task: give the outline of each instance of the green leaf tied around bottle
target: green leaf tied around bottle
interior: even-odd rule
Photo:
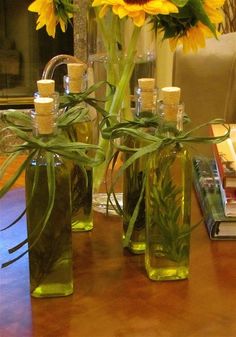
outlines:
[[[204,129],[211,124],[224,124],[224,121],[220,119],[215,119],[205,124],[200,125],[189,131],[180,131],[173,127],[173,123],[167,122],[165,123],[160,116],[146,115],[145,117],[123,122],[103,129],[102,133],[104,138],[109,139],[116,150],[115,154],[111,156],[112,168],[112,184],[107,188],[108,200],[113,206],[117,213],[123,217],[128,223],[123,242],[124,247],[128,247],[131,238],[134,230],[136,221],[140,218],[140,207],[145,214],[146,222],[148,216],[147,209],[143,210],[143,203],[147,195],[145,190],[148,177],[150,173],[150,158],[157,155],[166,149],[172,148],[176,154],[183,145],[189,145],[195,143],[216,143],[225,140],[229,135],[229,127],[225,125],[225,133],[219,137],[203,136],[198,136],[197,133],[200,129]],[[172,232],[166,236],[165,250],[169,251],[169,247],[174,243],[170,241],[172,233],[176,241],[172,258],[176,260],[180,258],[186,251],[186,245],[190,232],[196,225],[190,226],[190,230],[184,227],[178,228],[177,223],[177,219],[180,213],[180,207],[176,207],[180,192],[178,188],[171,179],[171,175],[168,171],[168,166],[171,162],[165,161],[157,167],[162,167],[164,171],[166,170],[167,177],[166,181],[160,178],[160,172],[155,171],[156,179],[160,179],[158,189],[153,188],[151,193],[152,197],[162,205],[168,202],[168,209],[164,209],[168,215],[168,223],[173,225]],[[130,170],[130,180],[126,183],[133,186],[130,190],[136,191],[130,201],[130,203],[135,200],[134,204],[132,204],[133,211],[131,215],[126,213],[119,203],[115,191],[115,187],[121,178],[127,170]],[[138,162],[142,164],[142,169],[138,172],[139,176],[132,176],[133,168]],[[122,165],[115,171],[115,167],[117,159],[120,154],[125,158]],[[158,216],[163,224],[163,238],[167,229],[163,216],[158,212]],[[128,139],[134,139],[131,147],[131,142],[123,141]],[[169,202],[168,198],[172,199],[173,204]],[[186,121],[190,121],[186,115]],[[160,128],[166,132],[160,132]],[[150,133],[150,126],[152,130]]]
[[[23,256],[34,247],[43,233],[47,233],[47,225],[53,215],[52,211],[55,201],[59,197],[55,193],[58,178],[62,179],[63,166],[57,161],[58,157],[62,157],[66,164],[67,170],[72,168],[70,163],[76,164],[80,170],[81,176],[83,176],[85,188],[88,184],[88,179],[87,175],[88,169],[101,164],[105,158],[103,150],[97,145],[70,140],[65,130],[70,127],[75,123],[86,121],[88,109],[84,108],[73,108],[72,113],[69,109],[65,115],[59,118],[58,127],[59,131],[56,135],[43,137],[38,137],[33,134],[32,126],[30,126],[30,116],[26,113],[22,111],[13,111],[6,112],[1,116],[5,126],[0,132],[4,135],[1,138],[1,146],[7,156],[0,168],[0,176],[3,177],[8,168],[12,165],[18,156],[24,155],[25,159],[0,190],[0,199],[8,192],[25,169],[28,168],[29,175],[31,182],[31,189],[28,193],[26,208],[12,223],[5,226],[2,230],[5,230],[17,223],[32,206],[37,198],[41,198],[47,201],[44,210],[44,215],[39,218],[35,215],[34,219],[35,223],[34,228],[31,232],[29,237],[14,247],[8,250],[10,254],[17,251],[28,243],[28,248],[22,253],[2,265],[3,268],[14,262]],[[8,131],[21,141],[20,143],[12,144],[7,147],[2,145],[8,142]],[[40,184],[47,196],[39,195],[40,188]],[[31,174],[31,170],[34,166],[34,175]],[[63,203],[63,190],[61,198],[61,203]],[[45,182],[42,181],[42,176],[45,176]],[[38,165],[33,166],[37,161]]]

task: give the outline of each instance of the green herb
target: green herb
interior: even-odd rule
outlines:
[[[148,204],[147,215],[149,218],[147,222],[150,227],[150,231],[155,233],[158,240],[159,254],[175,262],[180,262],[187,258],[188,254],[190,234],[189,226],[190,218],[183,218],[183,215],[187,217],[190,213],[190,209],[186,209],[186,203],[187,199],[190,200],[190,195],[185,195],[184,190],[185,186],[183,186],[181,181],[182,179],[181,174],[185,175],[188,174],[184,179],[191,184],[191,169],[188,165],[188,172],[179,173],[177,178],[173,173],[174,170],[178,172],[182,167],[177,168],[176,166],[182,162],[183,166],[187,159],[180,149],[171,146],[160,150],[155,159],[153,159],[155,167],[150,170],[151,179],[148,191]],[[152,211],[149,215],[149,204]],[[183,196],[186,198],[183,200]],[[156,252],[158,255],[158,250]]]
[[[139,213],[139,209],[144,193],[146,181],[147,166],[145,164],[147,161],[147,156],[156,153],[162,148],[170,146],[181,146],[181,144],[202,143],[207,143],[211,144],[221,142],[229,137],[230,129],[228,125],[225,125],[223,120],[219,119],[215,119],[205,124],[203,124],[191,130],[186,132],[175,130],[174,135],[169,137],[159,133],[159,125],[167,131],[173,131],[173,125],[170,123],[164,123],[160,117],[156,116],[152,118],[142,118],[137,120],[124,122],[110,127],[105,128],[102,132],[104,138],[109,139],[112,143],[117,152],[111,157],[111,161],[114,161],[112,166],[114,169],[119,152],[127,153],[131,153],[128,159],[124,161],[124,162],[117,172],[113,169],[113,175],[112,184],[108,191],[108,198],[112,204],[111,195],[113,195],[115,202],[113,206],[120,215],[126,217],[115,196],[115,186],[125,171],[126,170],[137,161],[143,160],[143,185],[136,206],[130,219],[124,242],[124,246],[127,247],[131,237],[135,222]],[[203,137],[194,135],[200,130],[212,124],[224,124],[226,131],[221,137]],[[134,142],[140,142],[145,145],[136,148],[128,146],[121,140],[126,137],[130,137],[134,139]],[[144,130],[151,126],[153,130],[151,135]],[[116,141],[120,138],[120,142]]]
[[[67,167],[59,160],[58,156],[53,155],[55,163],[54,167],[55,177],[55,193],[51,212],[44,229],[37,225],[43,214],[45,214],[48,206],[51,202],[48,196],[50,195],[46,178],[48,168],[44,157],[42,153],[40,157],[35,157],[27,168],[26,175],[26,200],[31,200],[27,210],[27,219],[28,235],[30,270],[30,279],[31,293],[35,296],[50,293],[50,295],[60,293],[71,292],[71,277],[70,273],[71,267],[71,216],[70,179]],[[35,183],[37,179],[36,185],[32,194],[32,187]],[[63,285],[63,292],[60,288],[60,281]]]
[[[86,168],[86,178],[78,165],[74,165],[71,175],[72,187],[72,227],[73,231],[87,230],[91,230],[93,226],[92,217],[92,197],[93,181],[92,168]]]
[[[20,155],[27,152],[28,154],[25,160],[0,190],[0,197],[2,197],[8,192],[22,172],[24,171],[26,167],[35,156],[39,157],[43,150],[46,155],[48,190],[48,206],[45,211],[45,215],[40,219],[38,219],[37,227],[41,229],[39,236],[35,237],[32,233],[32,237],[25,240],[9,250],[9,254],[16,251],[23,246],[30,240],[32,243],[27,250],[14,259],[11,260],[3,264],[3,268],[17,260],[24,255],[35,245],[41,234],[44,230],[52,211],[55,195],[55,174],[54,155],[61,155],[64,159],[73,161],[77,165],[80,167],[86,177],[86,171],[85,167],[92,167],[100,164],[104,159],[103,151],[97,145],[86,144],[79,142],[72,142],[61,133],[45,140],[43,140],[34,136],[30,133],[22,130],[22,128],[10,125],[1,131],[8,130],[12,132],[24,142],[21,144],[15,145],[11,145],[7,151],[9,156],[5,161],[0,168],[0,177],[2,177],[7,169],[15,158]],[[5,137],[2,137],[1,142],[5,142]],[[94,153],[93,157],[88,155],[88,153]],[[96,153],[99,153],[99,159],[96,158]],[[30,208],[30,204],[25,206]],[[34,178],[37,179],[37,174]],[[9,227],[8,225],[5,229]]]
[[[89,87],[86,91],[76,94],[66,94],[60,97],[60,108],[65,108],[70,110],[71,113],[71,108],[76,107],[74,108],[78,109],[79,103],[86,103],[90,106],[92,107],[104,117],[108,116],[107,115],[107,112],[100,105],[100,103],[104,103],[111,100],[115,92],[115,87],[106,81],[101,81]],[[98,99],[94,98],[94,94],[102,85],[106,85],[108,86],[107,95],[104,99]]]

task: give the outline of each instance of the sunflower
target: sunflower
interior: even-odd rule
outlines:
[[[169,39],[170,46],[172,51],[175,49],[178,44],[183,45],[183,51],[186,53],[190,51],[196,52],[200,48],[205,48],[205,39],[210,37],[217,36],[219,33],[216,28],[218,23],[222,22],[221,7],[225,0],[199,0],[198,5],[199,6],[193,7],[187,2],[185,6],[179,10],[179,13],[175,14],[171,14],[167,17],[160,15],[156,19],[157,28],[160,28],[164,33],[164,37]]]
[[[131,18],[136,26],[140,27],[145,24],[146,14],[152,15],[156,15],[160,14],[167,15],[171,13],[178,13],[178,8],[175,4],[170,1],[166,0],[94,0],[92,4],[93,7],[102,6],[100,13],[100,17],[103,17],[110,6],[111,6],[114,13],[121,19],[127,16]]]
[[[209,37],[213,35],[209,28],[201,23],[202,22],[198,22],[195,26],[191,27],[186,31],[184,35],[180,36],[178,36],[175,38],[170,38],[169,41],[170,47],[173,52],[176,48],[178,44],[179,44],[183,46],[183,52],[186,53],[191,52],[189,51],[197,52],[198,48],[204,48],[205,46],[205,41],[206,37]]]
[[[71,4],[71,0],[61,1],[63,0],[35,0],[28,8],[29,11],[38,13],[39,16],[37,20],[37,30],[41,29],[45,24],[46,30],[49,36],[55,37],[56,29],[57,24],[59,23],[62,31],[65,32],[67,27],[67,23],[69,22],[73,12],[75,11],[75,7]]]

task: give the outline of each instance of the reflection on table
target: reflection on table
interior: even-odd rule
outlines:
[[[126,337],[201,337],[205,336],[212,337],[236,336],[236,322],[235,318],[236,306],[235,296],[236,292],[236,270],[235,266],[236,256],[235,241],[212,242],[209,239],[203,223],[192,233],[191,246],[190,279],[182,281],[154,282],[149,280],[146,275],[143,255],[132,255],[122,248],[122,226],[121,219],[116,216],[107,216],[94,212],[94,230],[86,233],[73,233],[74,273],[74,294],[68,297],[49,299],[36,299],[30,297],[29,288],[28,255],[14,264],[0,271],[0,325],[1,337]],[[0,224],[2,228],[15,218],[24,208],[24,192],[23,188],[13,190],[0,201]],[[24,238],[26,234],[26,224],[24,218],[11,229],[0,233],[1,262],[7,258],[6,250]],[[196,223],[201,216],[193,193],[192,222]]]

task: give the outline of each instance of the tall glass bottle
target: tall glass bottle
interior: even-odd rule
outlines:
[[[92,230],[93,226],[92,196],[93,184],[93,168],[86,168],[87,180],[79,165],[74,164],[71,171],[72,191],[72,231],[87,231]],[[74,124],[69,130],[67,130],[69,136],[72,140],[80,142],[94,144],[96,141],[97,136],[96,123],[96,112],[90,108],[90,110],[86,121]],[[67,65],[68,75],[64,77],[65,94],[78,94],[85,88],[85,84],[84,76],[85,68],[84,64],[78,63],[68,63]],[[84,105],[84,103],[80,103],[80,105]]]
[[[140,197],[141,189],[142,191],[144,169],[145,165],[145,158],[137,160],[125,170],[123,178],[123,207],[124,213],[123,224],[124,240],[127,233],[130,219],[134,211],[136,205]],[[155,80],[152,78],[143,78],[138,80],[139,87],[136,90],[136,95],[135,118],[150,117],[156,113],[156,103],[157,93],[155,87]],[[142,197],[139,210],[128,245],[128,249],[135,254],[139,254],[144,253],[145,249],[145,196]],[[126,145],[132,148],[136,148],[144,145],[142,142],[131,137],[127,137],[125,140]],[[124,161],[128,160],[132,153],[124,153]],[[147,132],[151,132],[150,128]]]
[[[26,168],[25,182],[26,192],[27,216],[27,224],[29,248],[30,289],[32,297],[50,297],[70,295],[73,291],[72,258],[71,215],[71,196],[70,173],[68,168],[63,159],[58,155],[39,149]],[[35,112],[32,112],[35,136],[43,143],[52,142],[56,132],[55,119],[54,102],[52,98],[38,98],[34,100],[35,106]],[[49,171],[54,173],[55,178],[48,183],[48,173]],[[54,185],[55,197],[52,204],[51,197]],[[48,206],[52,206],[50,213],[48,213]],[[46,219],[47,213],[51,215]]]
[[[186,148],[177,142],[169,144],[165,144],[159,149],[157,153],[151,155],[148,159],[148,169],[146,191],[146,240],[145,263],[147,273],[149,278],[153,280],[173,280],[184,279],[188,277],[189,271],[190,234],[191,198],[191,170],[192,170],[190,157]],[[174,136],[175,132],[182,131],[183,105],[178,103],[179,101],[180,89],[175,87],[162,88],[163,102],[160,102],[159,109],[163,118],[163,122],[162,136],[170,137]]]

